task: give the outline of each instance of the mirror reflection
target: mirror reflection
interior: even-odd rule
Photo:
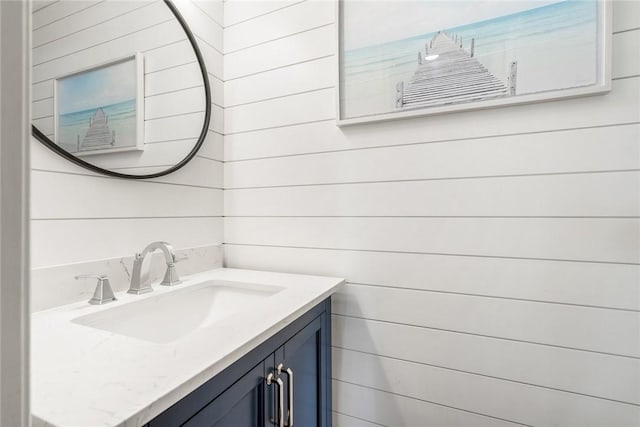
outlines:
[[[76,163],[86,166],[136,177],[164,174],[189,159],[206,135],[210,113],[207,107],[208,83],[202,78],[206,71],[194,38],[176,6],[171,1],[60,0],[34,3],[32,21],[32,114],[35,136],[51,148]]]

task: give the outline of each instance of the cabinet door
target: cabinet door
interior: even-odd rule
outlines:
[[[282,372],[280,376],[284,383],[284,409],[285,425],[287,425],[291,409],[290,403],[291,375],[293,378],[293,415],[294,427],[330,427],[330,408],[327,400],[330,392],[328,388],[329,376],[329,358],[330,352],[328,330],[328,315],[324,313],[301,330],[276,351],[276,368],[282,363]],[[287,370],[291,371],[292,375],[288,374]]]
[[[265,370],[269,359],[259,364],[241,378],[219,396],[186,422],[183,426],[196,427],[265,427],[265,405],[267,401],[265,385]]]

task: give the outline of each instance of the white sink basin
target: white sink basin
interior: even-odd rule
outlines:
[[[145,295],[143,300],[127,303],[120,305],[115,301],[112,306],[99,312],[86,315],[73,319],[73,323],[107,331],[126,336],[156,343],[165,344],[177,340],[195,330],[209,326],[222,319],[241,311],[250,310],[260,302],[284,289],[280,287],[237,282],[214,280],[167,293]]]

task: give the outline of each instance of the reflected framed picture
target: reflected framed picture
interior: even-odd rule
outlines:
[[[144,149],[144,68],[142,54],[138,53],[127,57],[81,70],[56,78],[54,85],[54,141],[65,150],[77,156],[82,156]]]
[[[605,93],[611,89],[611,5],[609,0],[405,0],[387,1],[365,0],[339,0],[337,4],[338,24],[338,125],[342,125],[552,100]]]

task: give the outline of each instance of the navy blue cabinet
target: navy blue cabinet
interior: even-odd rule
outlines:
[[[151,421],[149,427],[174,427],[178,426],[199,427],[280,427],[281,419],[283,426],[305,427],[331,427],[330,299],[327,299],[304,314],[292,323]]]

